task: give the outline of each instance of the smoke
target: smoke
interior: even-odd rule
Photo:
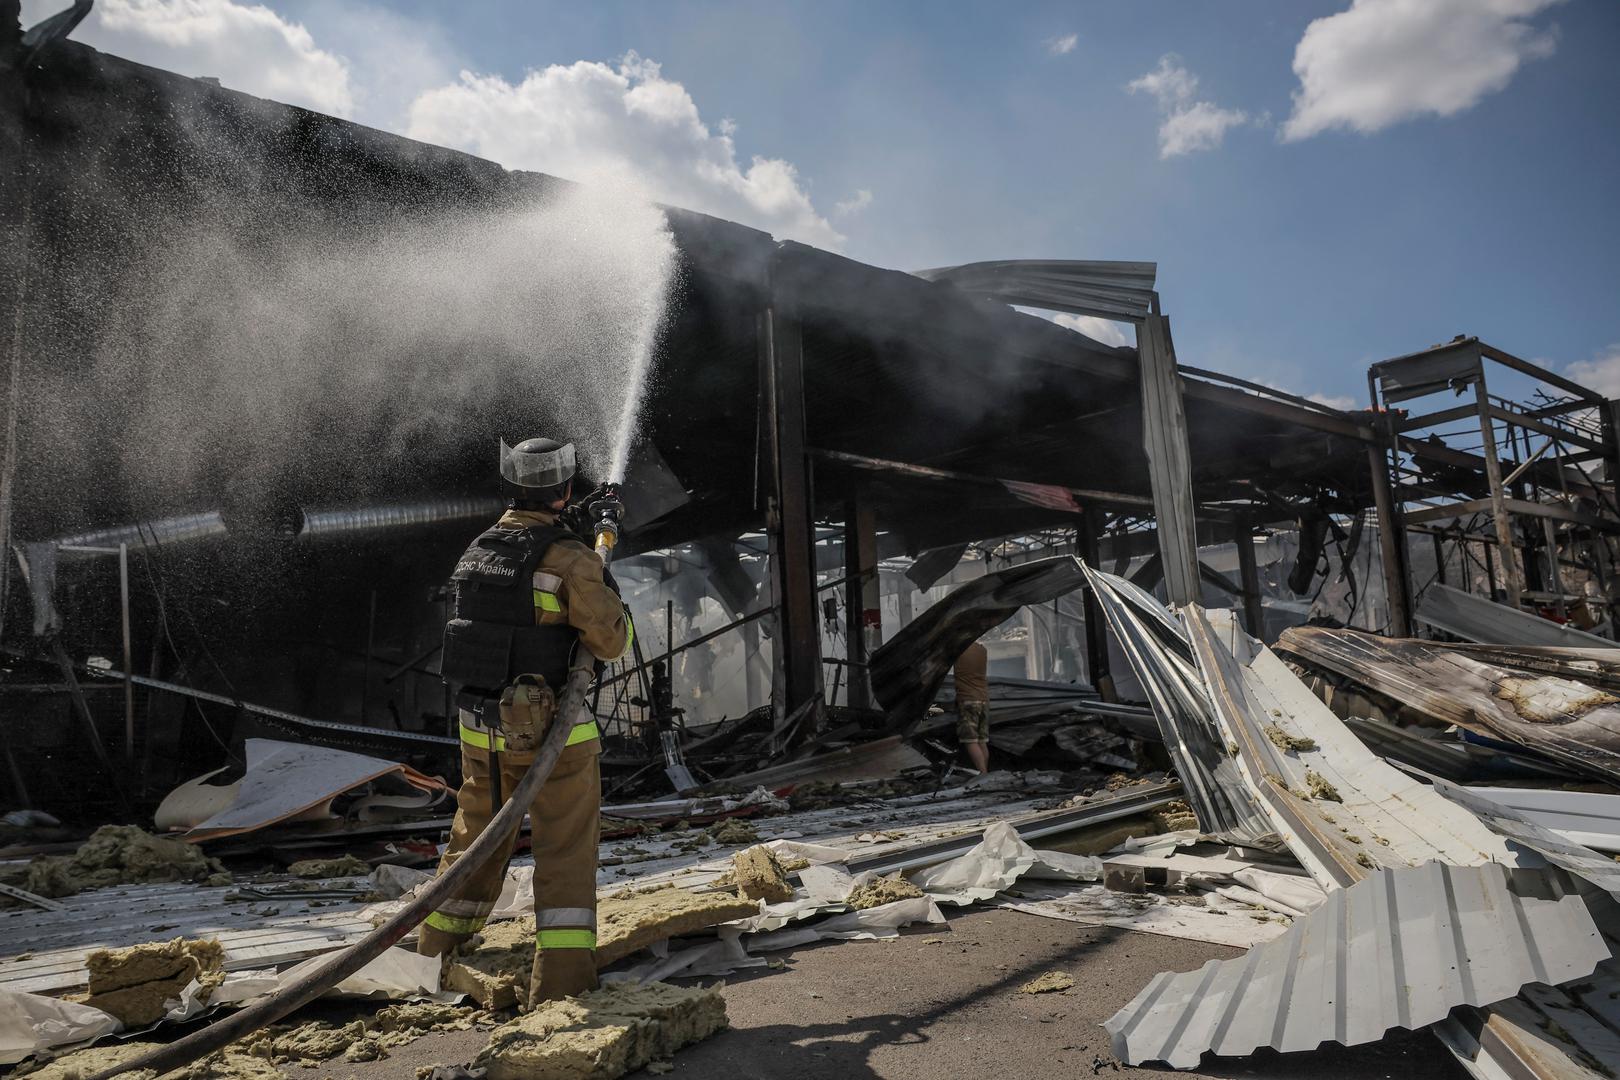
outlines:
[[[225,492],[249,501],[290,487],[350,499],[395,477],[404,486],[436,471],[451,452],[487,440],[490,471],[495,471],[497,434],[512,440],[543,434],[575,440],[583,469],[603,479],[618,442],[634,435],[634,411],[676,268],[676,249],[662,212],[626,185],[603,181],[521,206],[435,216],[402,215],[378,229],[320,227],[273,238],[215,221],[172,238],[130,276],[132,302],[97,354],[93,384],[128,388],[122,466],[129,489],[161,503],[166,492]]]

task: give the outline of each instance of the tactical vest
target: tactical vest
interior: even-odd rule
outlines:
[[[578,541],[572,532],[559,526],[516,527],[497,524],[480,535],[460,558],[450,580],[452,617],[445,627],[441,670],[444,680],[494,697],[521,674],[538,674],[559,691],[564,684],[578,632],[567,624],[536,626],[535,573],[548,547],[564,538]]]

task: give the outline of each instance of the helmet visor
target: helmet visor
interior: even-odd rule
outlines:
[[[507,446],[502,439],[500,455],[500,474],[506,480],[522,487],[545,488],[561,486],[575,475],[575,446],[571,443],[565,444],[558,449],[532,453]]]

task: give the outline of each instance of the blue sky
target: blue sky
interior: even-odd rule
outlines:
[[[1620,392],[1620,3],[1600,0],[1357,0],[1223,3],[1198,2],[987,5],[894,2],[582,4],[506,2],[332,4],[321,0],[274,0],[267,9],[226,0],[104,0],[78,36],[110,51],[482,153],[512,165],[575,175],[624,164],[663,198],[838,249],[863,261],[907,269],[996,257],[1155,259],[1181,361],[1363,405],[1367,363],[1468,332]],[[30,0],[25,19],[57,4]]]

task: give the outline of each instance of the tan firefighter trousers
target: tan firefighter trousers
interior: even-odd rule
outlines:
[[[536,949],[529,990],[529,1004],[578,994],[597,987],[595,955],[596,871],[600,803],[599,740],[594,719],[576,725],[557,764],[530,809],[536,924]],[[522,779],[555,710],[555,698],[541,679],[536,686],[525,677],[502,694],[500,733],[480,726],[472,713],[462,712],[462,781],[450,840],[438,869],[442,874],[487,826],[497,808],[491,806],[490,741],[499,752],[503,802]],[[418,952],[432,956],[444,954],[481,928],[499,897],[515,835],[447,901],[429,915],[419,931]]]

